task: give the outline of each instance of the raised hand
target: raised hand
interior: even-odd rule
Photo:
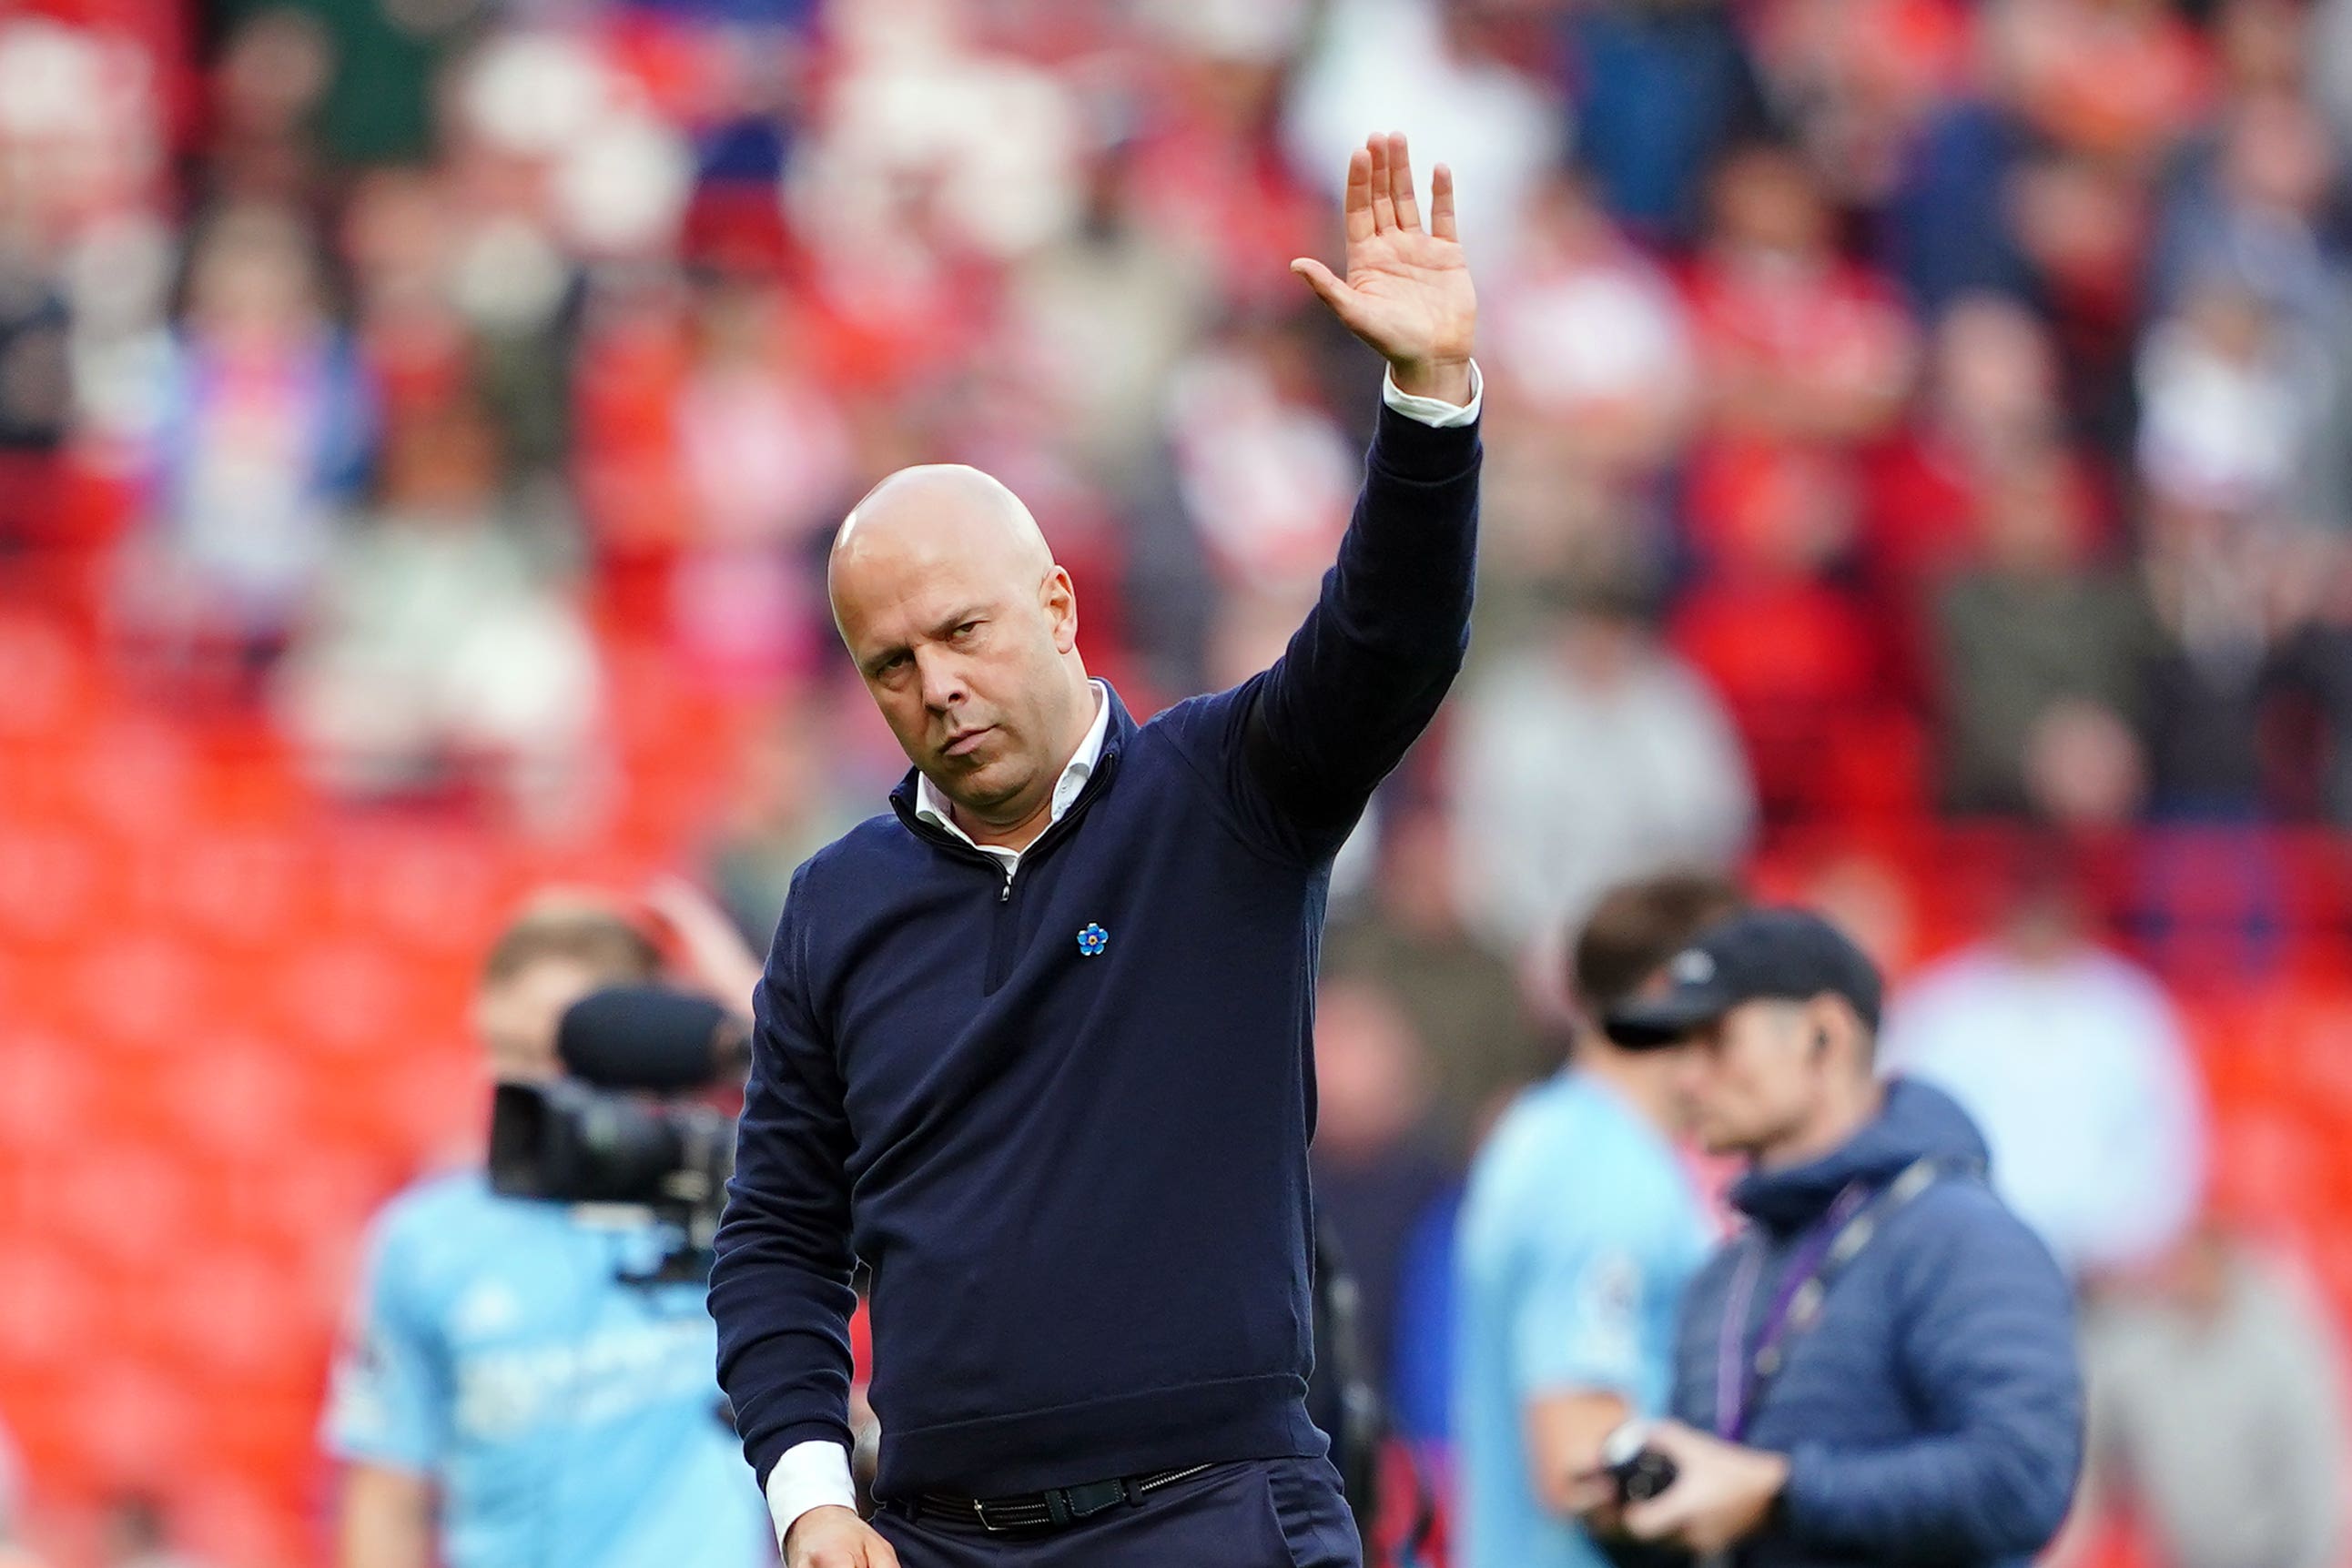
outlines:
[[[1346,275],[1342,279],[1311,256],[1294,260],[1290,268],[1307,281],[1349,329],[1387,359],[1401,391],[1466,404],[1470,396],[1469,369],[1476,309],[1475,293],[1457,232],[1451,171],[1440,163],[1433,176],[1428,228],[1423,225],[1403,134],[1374,135],[1350,157],[1344,207],[1347,237]]]

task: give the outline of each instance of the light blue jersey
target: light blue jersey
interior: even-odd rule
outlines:
[[[563,1205],[497,1197],[478,1172],[429,1179],[395,1198],[373,1226],[360,1312],[339,1358],[324,1426],[325,1443],[338,1458],[428,1476],[438,1494],[445,1568],[752,1568],[773,1560],[764,1505],[720,1408],[715,1376],[715,1333],[699,1284],[638,1285],[618,1276],[655,1260],[657,1237],[643,1223],[600,1226]]]
[[[1455,1454],[1460,1511],[1458,1568],[1601,1568],[1606,1561],[1577,1528],[1542,1505],[1534,1488],[1525,1439],[1525,1406],[1542,1396],[1581,1389],[1618,1392],[1641,1414],[1662,1410],[1669,1392],[1677,1300],[1709,1252],[1713,1239],[1699,1199],[1670,1143],[1609,1086],[1571,1071],[1527,1090],[1507,1112],[1472,1166],[1457,1239]]]

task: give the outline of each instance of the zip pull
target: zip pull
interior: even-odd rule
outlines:
[[[1009,903],[1013,889],[1013,872],[1007,870],[999,896],[1000,904]]]

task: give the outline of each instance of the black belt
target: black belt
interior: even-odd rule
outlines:
[[[985,1500],[925,1491],[900,1510],[911,1519],[935,1518],[947,1522],[974,1523],[990,1533],[1059,1529],[1124,1504],[1139,1506],[1145,1495],[1176,1482],[1203,1474],[1215,1466],[1205,1464],[1013,1496]]]

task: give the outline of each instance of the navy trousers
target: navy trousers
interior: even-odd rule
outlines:
[[[876,1514],[873,1526],[894,1546],[903,1568],[1361,1568],[1360,1544],[1335,1469],[1327,1459],[1316,1457],[1228,1464],[1147,1495],[1139,1506],[1115,1508],[1059,1531],[990,1535],[971,1523],[927,1517],[911,1521],[887,1508]]]

